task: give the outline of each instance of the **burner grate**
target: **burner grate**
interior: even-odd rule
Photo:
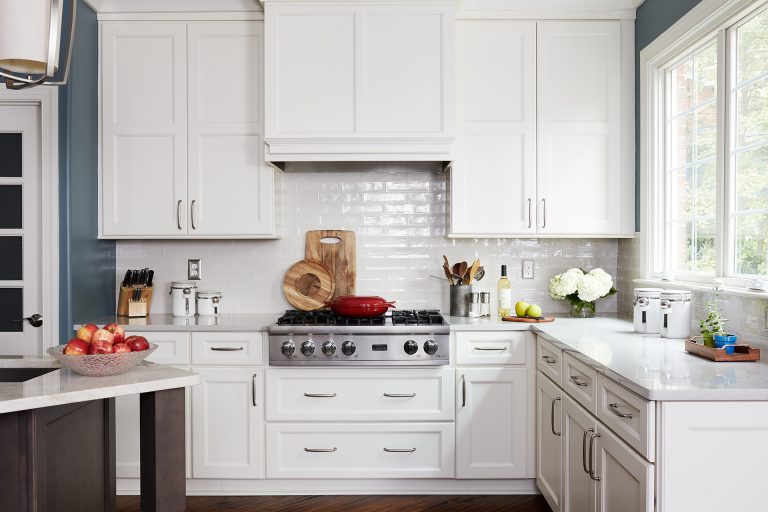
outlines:
[[[347,318],[339,316],[329,310],[306,311],[288,310],[278,320],[278,325],[312,326],[385,326],[385,316],[369,318]]]
[[[393,325],[441,325],[444,323],[444,319],[437,310],[398,310],[392,312],[392,321]]]

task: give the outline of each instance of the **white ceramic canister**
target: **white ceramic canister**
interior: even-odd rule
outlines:
[[[660,330],[661,336],[665,338],[686,339],[690,337],[691,331],[691,292],[680,290],[662,290],[660,293]]]
[[[219,291],[201,290],[197,292],[197,313],[201,316],[218,316],[221,312],[222,293]]]
[[[660,331],[660,293],[662,290],[658,288],[634,288],[634,330],[638,333],[654,333],[658,334]]]
[[[172,297],[172,315],[178,317],[193,317],[196,313],[196,296],[197,286],[194,282],[184,281],[171,282],[171,289],[170,293]]]

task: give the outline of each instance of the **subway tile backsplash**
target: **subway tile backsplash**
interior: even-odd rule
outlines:
[[[155,268],[156,290],[152,305],[152,313],[170,313],[170,298],[167,293],[170,281],[186,279],[187,258],[202,258],[203,277],[199,287],[223,291],[225,311],[233,313],[276,313],[290,307],[282,293],[283,275],[290,265],[303,258],[305,231],[317,229],[346,229],[355,231],[357,239],[357,294],[380,295],[396,302],[399,307],[448,309],[448,286],[442,270],[442,255],[446,254],[451,262],[480,258],[486,269],[486,277],[472,288],[476,291],[491,291],[495,308],[495,289],[501,265],[506,263],[513,288],[513,297],[540,303],[545,312],[567,312],[567,303],[549,298],[547,284],[552,276],[570,267],[600,267],[616,277],[619,253],[617,240],[551,239],[471,239],[453,240],[445,238],[447,223],[446,175],[437,163],[289,163],[276,188],[276,217],[281,240],[118,241],[116,281],[122,278],[127,268]],[[533,259],[535,263],[535,280],[521,280],[521,259]],[[617,296],[599,301],[598,311],[617,312]],[[619,281],[619,299],[625,286],[631,294],[631,283]]]

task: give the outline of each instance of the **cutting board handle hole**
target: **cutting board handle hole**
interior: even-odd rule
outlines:
[[[321,281],[319,277],[312,273],[306,273],[297,279],[296,288],[301,294],[307,297],[312,297],[320,291],[321,285]]]
[[[341,239],[337,237],[322,237],[320,241],[321,243],[326,244],[332,245],[341,243]]]

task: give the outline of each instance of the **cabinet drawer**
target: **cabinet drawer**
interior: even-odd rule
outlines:
[[[563,356],[563,351],[554,345],[541,337],[537,337],[537,368],[554,381],[557,385],[562,386]]]
[[[263,360],[262,347],[262,334],[258,332],[205,332],[201,333],[192,333],[192,365],[219,365],[223,364],[240,365],[261,365]]]
[[[127,331],[126,336],[136,335],[145,337],[149,343],[157,344],[158,348],[147,358],[147,361],[162,364],[185,366],[190,364],[190,337],[189,333],[177,332],[155,332]]]
[[[452,478],[454,474],[454,427],[452,423],[416,424],[267,424],[267,478]]]
[[[596,414],[597,380],[597,372],[567,353],[565,353],[563,359],[563,365],[562,386],[564,390],[585,408],[593,414]]]
[[[620,436],[622,440],[634,448],[649,461],[654,462],[655,456],[655,411],[654,402],[646,400],[603,375],[599,375],[597,381],[597,410],[596,414],[599,419]]]
[[[480,332],[455,332],[456,363],[460,365],[495,365],[526,364],[527,345],[532,342],[532,333],[525,331],[484,331]]]
[[[289,369],[272,369],[267,370],[267,421],[417,421],[454,420],[454,370],[450,368],[432,369],[311,369],[307,368]]]

